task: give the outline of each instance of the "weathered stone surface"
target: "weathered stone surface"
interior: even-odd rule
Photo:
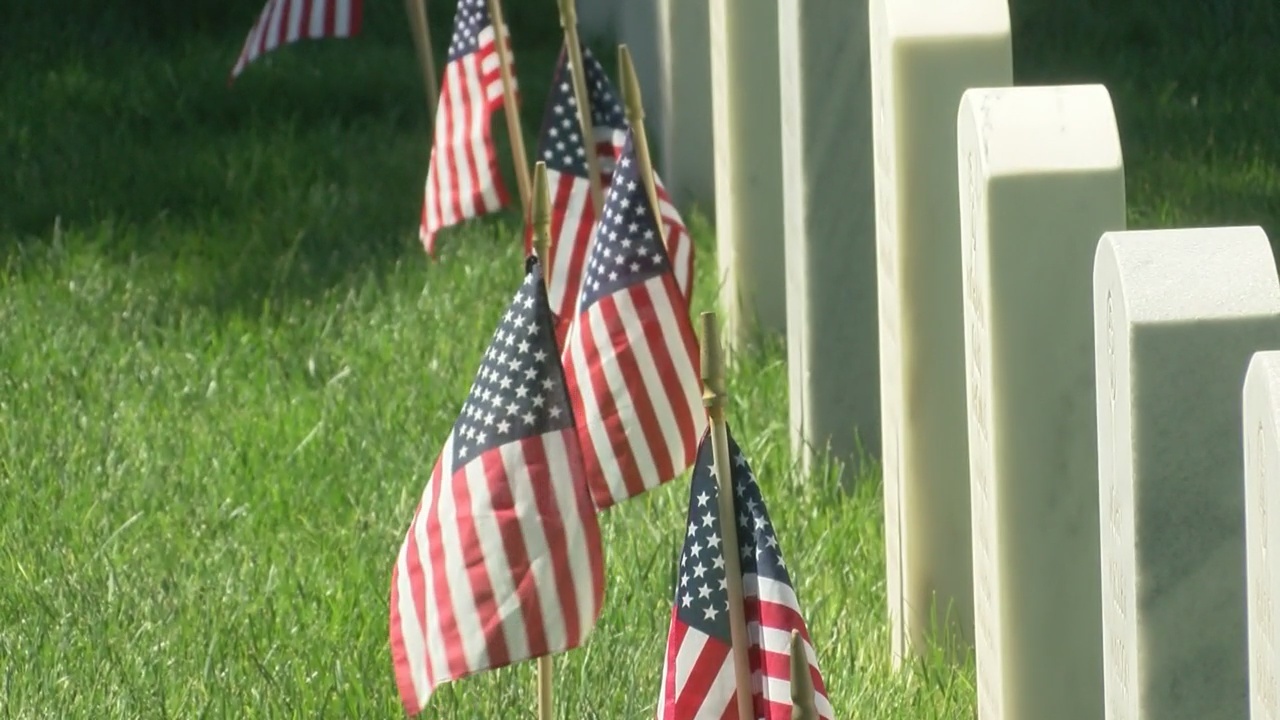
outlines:
[[[1280,474],[1280,351],[1268,350],[1254,355],[1250,363],[1243,389],[1243,445],[1245,460],[1245,515],[1250,716],[1251,720],[1279,720],[1280,714],[1280,633],[1277,633],[1275,599],[1280,591],[1280,567],[1276,550],[1280,542],[1280,488],[1276,485]]]
[[[1125,190],[1121,148],[1109,94],[1101,85],[972,89],[963,95],[958,120],[958,136],[967,399],[975,601],[975,638],[980,720],[1097,720],[1103,717],[1103,685],[1092,282],[1094,252],[1102,233],[1125,228]]]
[[[720,287],[720,298],[727,346],[732,353],[758,331],[785,332],[786,310],[779,91],[778,0],[741,0],[735,3],[710,2],[712,85],[714,132],[716,208],[715,218]]]
[[[1105,690],[1108,720],[1247,720],[1244,502],[1241,391],[1249,361],[1256,350],[1280,346],[1280,286],[1266,235],[1257,227],[1118,232],[1104,235],[1098,247],[1094,279]]]
[[[880,455],[880,430],[872,135],[866,0],[779,0],[779,43],[787,313],[786,319],[792,445],[803,469],[808,470],[827,447],[836,459],[857,460],[859,447],[876,456]]]
[[[886,517],[887,578],[894,663],[913,651],[925,650],[930,634],[946,632],[947,646],[960,651],[973,643],[973,598],[961,266],[960,215],[956,165],[957,149],[956,114],[962,94],[970,87],[996,87],[1012,84],[1010,23],[1007,0],[872,0],[870,12],[873,121],[875,132],[876,220],[883,469]]]

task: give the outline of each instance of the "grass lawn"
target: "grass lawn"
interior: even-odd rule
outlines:
[[[400,717],[387,643],[389,573],[411,513],[498,319],[522,274],[517,219],[508,213],[442,235],[441,262],[428,263],[415,236],[429,149],[421,81],[399,3],[370,3],[364,38],[291,47],[251,66],[231,90],[224,80],[259,4],[241,0],[201,21],[140,22],[136,13],[93,9],[75,26],[32,10],[0,30],[0,579],[0,716],[21,718]],[[1028,10],[1014,16],[1017,82],[1106,82],[1116,103],[1126,156],[1131,227],[1272,223],[1280,215],[1277,68],[1269,23],[1190,9],[1168,18],[1136,12],[1056,17]],[[833,703],[842,717],[872,720],[973,717],[973,670],[926,658],[900,674],[889,671],[880,485],[874,468],[845,491],[832,472],[802,479],[793,470],[787,447],[785,352],[776,342],[749,356],[731,381],[731,421],[760,478],[816,644]],[[556,658],[558,716],[607,719],[652,717],[687,498],[683,478],[604,515],[608,582],[604,612],[588,646]],[[424,718],[533,718],[532,662],[453,683],[432,699]],[[549,1],[545,12],[510,10],[531,149],[558,41]],[[714,244],[707,222],[696,221],[700,269],[695,313],[714,307]],[[449,2],[431,3],[440,53],[452,16]]]

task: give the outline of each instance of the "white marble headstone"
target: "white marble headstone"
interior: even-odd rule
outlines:
[[[780,0],[779,5],[779,49],[787,316],[786,320],[792,447],[806,472],[828,447],[834,457],[847,461],[858,458],[858,439],[866,453],[880,455],[880,431],[872,132],[866,0]]]
[[[1248,720],[1245,610],[1243,442],[1241,428],[1241,391],[1250,357],[1259,349],[1280,346],[1280,286],[1266,235],[1257,226],[1107,233],[1098,246],[1094,279],[1095,341],[1096,352],[1105,688],[1108,720]]]
[[[710,2],[710,23],[715,166],[717,255],[726,345],[731,353],[758,331],[785,332],[786,312],[779,91],[777,0],[741,0],[735,3]]]
[[[892,655],[896,666],[906,654],[929,650],[931,633],[946,631],[944,647],[960,651],[973,643],[973,598],[963,328],[960,227],[955,116],[963,92],[970,87],[997,87],[1013,84],[1009,10],[1006,0],[871,0],[870,25],[875,171],[882,439],[889,608],[892,626]]]
[[[957,120],[965,349],[975,604],[975,642],[980,720],[1097,720],[1103,716],[1103,691],[1092,294],[1093,257],[1102,233],[1125,228],[1125,189],[1121,147],[1109,94],[1101,85],[970,89],[963,96]]]
[[[683,0],[614,0],[617,4],[618,42],[628,44],[641,88],[653,161],[674,203],[684,214],[692,204],[710,216],[714,211],[714,159],[711,102],[711,72],[709,14],[708,3]]]
[[[1275,600],[1280,591],[1280,489],[1277,484],[1280,479],[1280,350],[1273,349],[1254,354],[1249,365],[1243,390],[1243,431],[1247,600],[1247,638],[1249,657],[1250,720],[1280,720],[1280,635],[1277,631]]]
[[[585,41],[589,42],[606,39],[612,41],[615,36],[616,18],[619,8],[624,3],[620,0],[577,0],[576,5],[580,37]],[[638,0],[625,0],[632,4]]]

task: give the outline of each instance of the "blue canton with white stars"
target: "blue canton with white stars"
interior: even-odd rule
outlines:
[[[579,310],[584,311],[602,297],[634,284],[641,283],[671,269],[647,192],[639,174],[639,167],[633,143],[633,134],[629,131],[604,201],[601,218],[594,230],[594,240],[584,276]]]
[[[454,427],[453,466],[455,470],[486,451],[513,442],[572,427],[573,421],[541,270],[535,257],[527,260],[526,276],[500,323]]]
[[[571,62],[566,51],[562,49],[553,81],[552,90],[540,140],[539,155],[550,170],[567,173],[583,178],[587,177],[586,153],[577,116],[577,103],[572,81]],[[593,130],[625,130],[627,126],[622,107],[605,71],[587,48],[582,46],[584,77],[590,103]]]
[[[477,51],[479,47],[479,33],[490,24],[486,0],[459,0],[456,11],[452,38],[448,50],[448,61],[452,62],[470,53]]]
[[[731,642],[728,615],[727,585],[718,504],[718,485],[713,469],[711,436],[709,429],[701,441],[691,481],[689,510],[686,537],[680,559],[675,598],[677,619],[689,626],[727,643]],[[790,579],[756,479],[745,457],[730,434],[728,441],[741,572],[743,576],[754,574],[790,585]]]

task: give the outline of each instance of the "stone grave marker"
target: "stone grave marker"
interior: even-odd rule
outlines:
[[[1257,227],[1116,232],[1104,235],[1098,247],[1094,278],[1095,339],[1097,390],[1105,693],[1108,720],[1247,720],[1244,502],[1241,391],[1250,358],[1259,348],[1280,347],[1280,286],[1266,235]]]
[[[779,93],[778,0],[741,0],[735,3],[710,2],[710,37],[714,139],[715,218],[720,296],[727,350],[732,353],[758,330],[785,333],[786,312]]]
[[[616,35],[617,15],[620,7],[624,3],[619,0],[577,0],[576,6],[580,37],[587,42],[599,40],[613,41]],[[638,0],[625,0],[629,3],[634,3]]]
[[[856,460],[858,445],[874,456],[880,455],[880,431],[874,204],[867,0],[781,0],[778,5],[780,88],[784,214],[786,318],[792,447],[805,472],[813,468],[815,459],[829,448],[835,459]]]
[[[1109,93],[1100,85],[969,89],[962,97],[958,118],[958,159],[975,609],[978,715],[981,720],[1097,720],[1103,717],[1103,686],[1092,292],[1093,258],[1102,233],[1125,228],[1125,189],[1121,147]]]
[[[683,0],[615,0],[619,42],[627,44],[632,55],[644,102],[654,164],[674,202],[683,215],[693,203],[710,216],[714,211],[714,159],[711,102],[711,59],[708,3]]]
[[[905,655],[924,649],[932,632],[943,630],[958,651],[973,643],[973,598],[965,378],[956,117],[961,96],[969,87],[997,87],[1013,84],[1009,10],[1005,0],[872,0],[870,10],[871,79],[874,134],[882,439],[889,607],[892,626],[892,651],[895,667]]]
[[[1275,599],[1280,590],[1280,569],[1277,565],[1277,548],[1280,543],[1280,503],[1280,488],[1275,487],[1280,476],[1280,351],[1268,350],[1254,355],[1250,362],[1243,388],[1243,446],[1245,465],[1245,520],[1247,584],[1247,637],[1249,664],[1250,720],[1280,720],[1280,654],[1280,635],[1276,632]]]

